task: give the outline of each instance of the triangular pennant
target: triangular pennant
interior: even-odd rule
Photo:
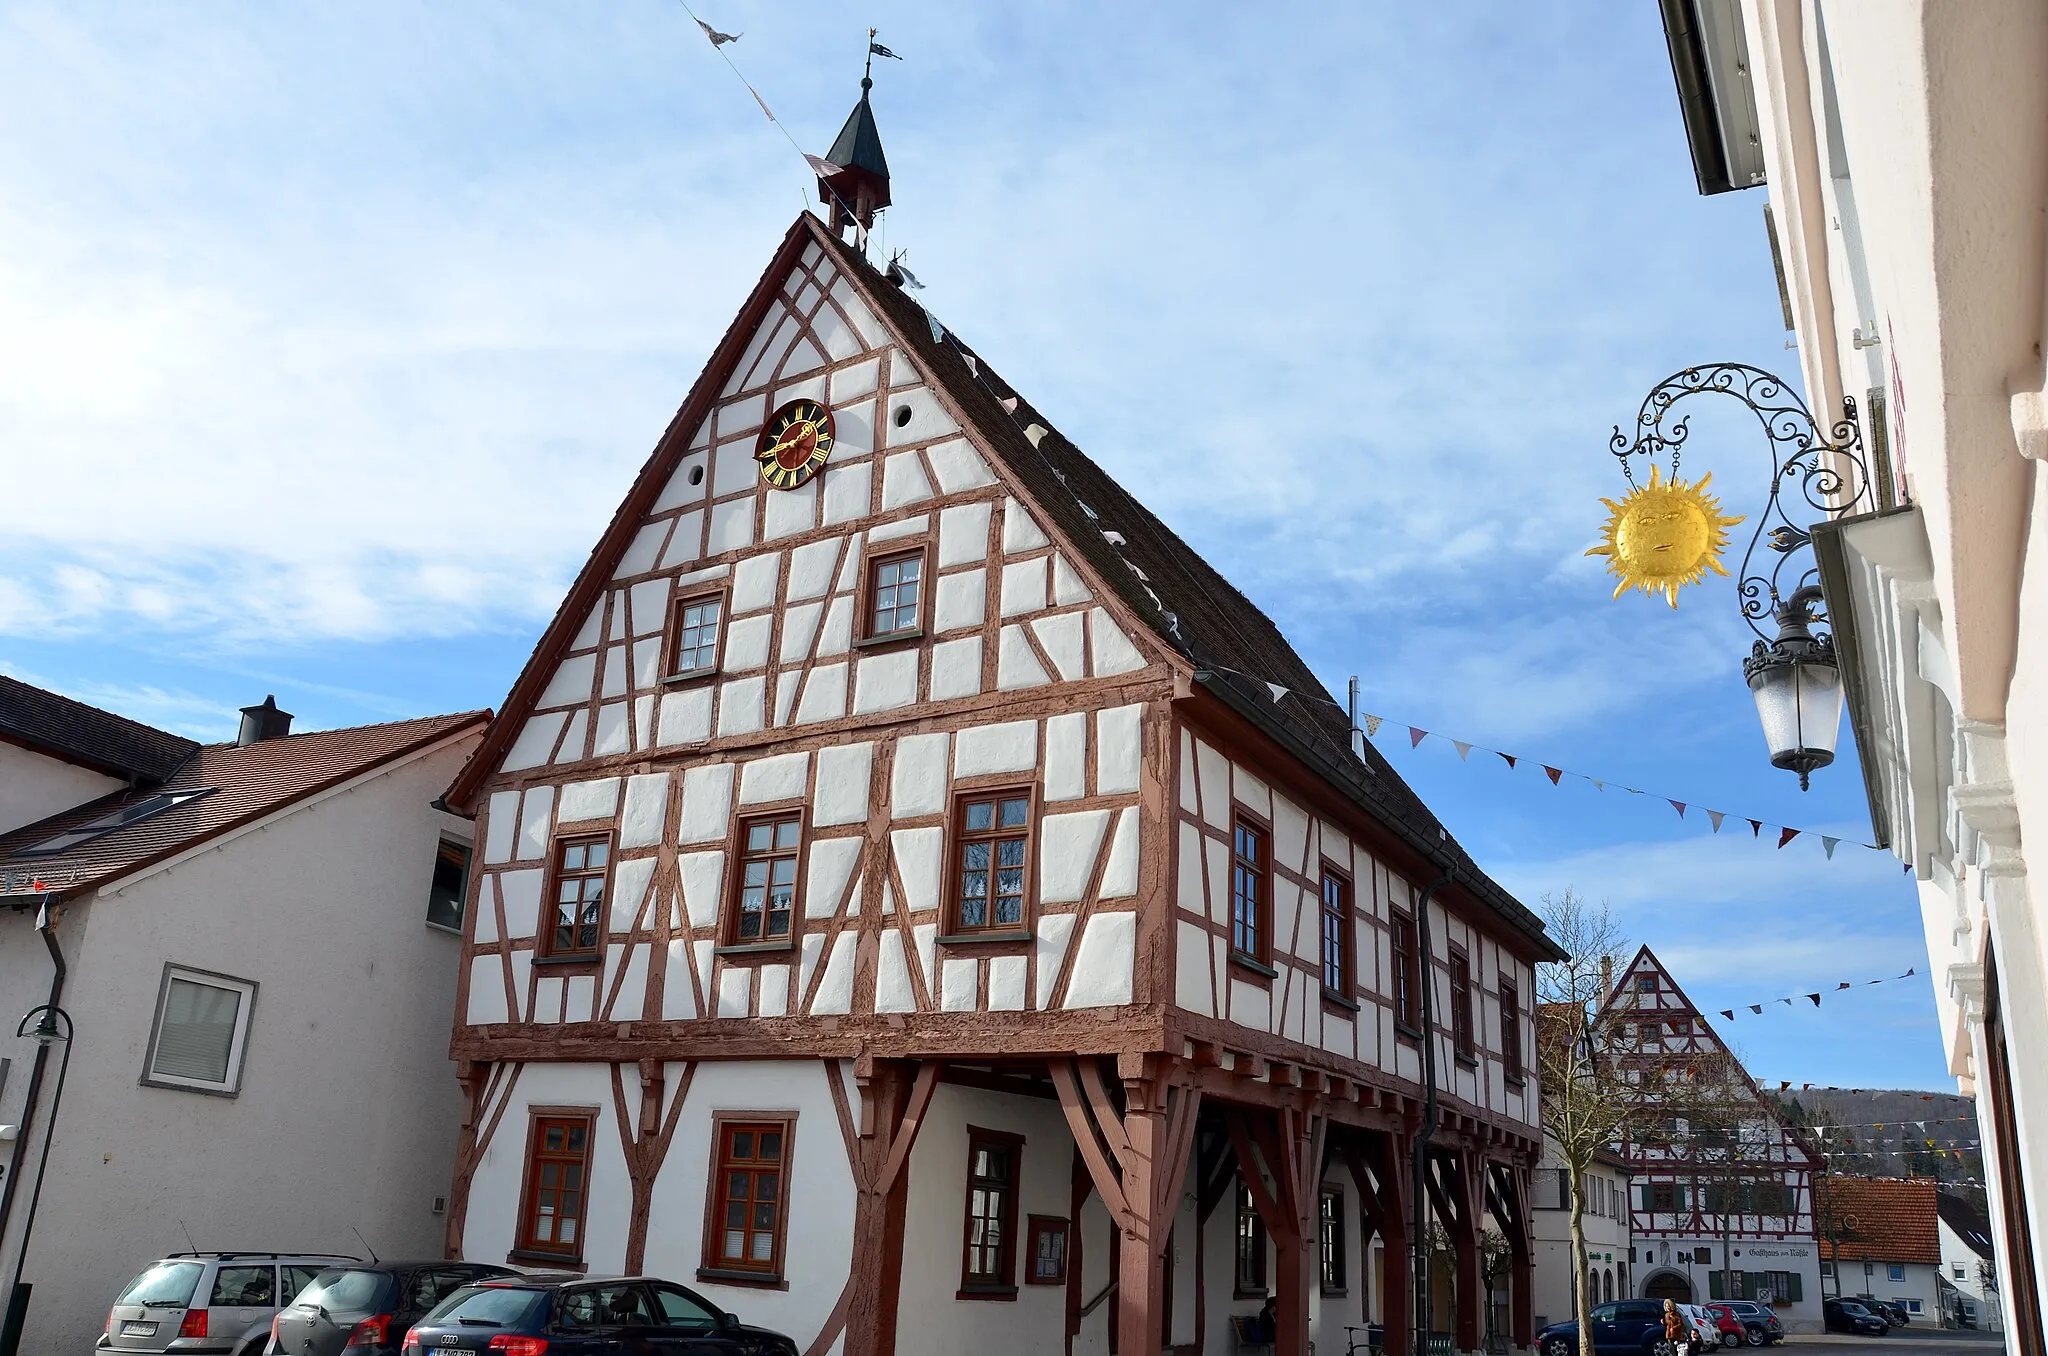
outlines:
[[[1724,1018],[1731,1021],[1735,1018],[1735,1014],[1734,1010],[1721,1010],[1721,1014]]]
[[[962,351],[962,356],[973,376],[979,377],[978,360],[974,354]]]
[[[1754,1014],[1761,1014],[1762,1008],[1762,1004],[1750,1004],[1748,1009]]]
[[[945,342],[946,330],[936,317],[927,311],[926,313],[933,342],[937,344]]]
[[[1468,742],[1453,740],[1454,745],[1462,761],[1467,760],[1474,746]]]
[[[1792,828],[1781,828],[1778,844],[1780,850],[1800,834],[1800,830]]]
[[[1747,822],[1751,824],[1753,832],[1753,837],[1760,836],[1760,831],[1762,826],[1762,822],[1754,819],[1749,819]]]
[[[1910,969],[1898,978],[1904,978],[1913,977],[1915,973],[1915,968],[1908,968]]]
[[[1711,822],[1713,832],[1718,833],[1722,826],[1726,813],[1711,809],[1705,811]]]
[[[1781,1080],[1780,1085],[1780,1090],[1782,1091],[1789,1090],[1790,1086],[1789,1080]]]
[[[1562,775],[1561,770],[1547,765],[1542,765],[1543,770],[1553,786],[1558,784]]]
[[[1596,788],[1598,790],[1604,792],[1605,786],[1605,782],[1599,779],[1588,778]]]
[[[1019,407],[1018,397],[1012,396],[1004,398],[999,402],[1006,413],[1014,415]]]
[[[1376,736],[1379,729],[1383,723],[1383,718],[1376,715],[1366,714],[1362,718],[1368,736]]]
[[[1838,989],[1846,990],[1853,986],[1850,982],[1845,981],[1838,984]]]
[[[766,117],[772,122],[776,120],[775,116],[757,91],[749,84],[747,87]]]
[[[1417,747],[1430,732],[1418,727],[1408,727],[1411,740],[1411,748]]]
[[[1907,874],[1911,874],[1913,870],[1913,865],[1910,861],[1902,864],[1903,871]]]
[[[1517,762],[1517,757],[1513,755],[1505,753],[1500,753],[1497,755],[1504,760],[1510,769],[1515,769]]]
[[[1683,819],[1685,815],[1687,807],[1686,803],[1675,800],[1669,800],[1669,802],[1676,811],[1679,817]]]
[[[1822,995],[1816,992],[1807,994],[1806,997],[1818,1008],[1821,1004]]]
[[[1277,704],[1288,694],[1289,689],[1281,685],[1268,682],[1267,685],[1272,694],[1273,701]]]
[[[1790,997],[1786,997],[1778,1000],[1775,1000],[1783,1003],[1788,1006],[1793,1006],[1794,999]]]

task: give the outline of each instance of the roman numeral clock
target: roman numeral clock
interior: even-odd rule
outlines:
[[[806,483],[825,467],[834,442],[832,412],[815,400],[799,399],[787,403],[775,412],[761,433],[755,454],[762,479],[772,488],[791,491]]]

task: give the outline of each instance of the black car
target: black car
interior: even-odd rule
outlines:
[[[1890,1301],[1878,1300],[1867,1297],[1859,1297],[1859,1302],[1893,1327],[1903,1328],[1909,1325],[1910,1319],[1904,1306]]]
[[[484,1352],[499,1356],[797,1356],[797,1345],[785,1335],[748,1325],[691,1290],[663,1280],[641,1277],[599,1279],[524,1276],[487,1281],[457,1290],[405,1334],[403,1356],[445,1352]]]
[[[1851,1333],[1868,1336],[1884,1336],[1891,1326],[1858,1301],[1850,1299],[1828,1299],[1823,1302],[1824,1325],[1827,1331]]]
[[[295,1356],[369,1356],[396,1356],[408,1328],[455,1291],[484,1279],[518,1274],[503,1266],[435,1260],[431,1261],[353,1263],[321,1270],[273,1320],[270,1343],[264,1351]]]

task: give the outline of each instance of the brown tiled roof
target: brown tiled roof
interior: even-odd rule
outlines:
[[[489,711],[474,711],[398,722],[292,735],[241,746],[232,743],[200,746],[159,786],[119,792],[0,836],[0,898],[34,896],[37,884],[67,894],[97,886],[164,859],[438,741],[451,734],[488,721]],[[209,787],[213,792],[53,854],[23,854],[23,850],[117,810],[159,794]]]
[[[1823,1260],[1940,1264],[1937,1184],[1931,1179],[1889,1179],[1831,1175],[1815,1185],[1819,1209],[1815,1221]]]
[[[0,674],[0,738],[119,778],[158,782],[165,780],[201,746],[195,741],[123,717]]]

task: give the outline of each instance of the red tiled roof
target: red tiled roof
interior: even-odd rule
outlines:
[[[36,883],[66,894],[100,885],[171,856],[434,743],[468,727],[482,727],[490,712],[473,711],[398,722],[285,736],[243,746],[231,743],[198,747],[162,785],[118,792],[0,836],[0,897],[34,894]],[[213,788],[213,792],[56,853],[23,855],[23,850],[131,804],[187,788]]]
[[[1937,1185],[1932,1179],[1882,1179],[1831,1175],[1816,1183],[1816,1229],[1823,1259],[1832,1260],[1940,1264],[1938,1221]]]

